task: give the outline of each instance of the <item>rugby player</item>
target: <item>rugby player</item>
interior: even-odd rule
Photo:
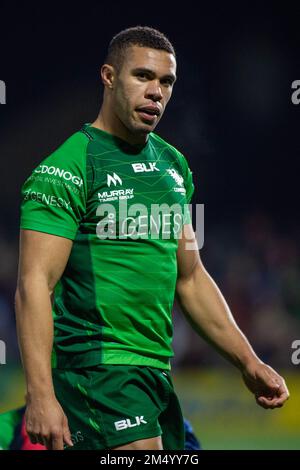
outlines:
[[[100,74],[104,88],[103,100],[98,117],[91,123],[86,123],[40,163],[25,182],[22,189],[20,252],[18,284],[15,297],[18,335],[27,384],[26,427],[32,442],[43,444],[49,449],[116,449],[133,450],[184,449],[184,424],[181,409],[170,377],[170,359],[172,355],[172,308],[175,294],[183,311],[196,330],[240,370],[242,378],[260,406],[267,408],[281,407],[289,395],[283,378],[259,359],[237,325],[220,291],[202,264],[187,207],[194,191],[193,178],[186,159],[178,150],[154,133],[171,97],[177,75],[176,53],[165,34],[151,28],[138,26],[122,31],[112,39]],[[73,444],[71,436],[80,436]]]

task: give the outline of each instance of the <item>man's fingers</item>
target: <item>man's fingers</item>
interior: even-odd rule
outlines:
[[[72,442],[70,430],[68,424],[67,418],[65,416],[64,420],[63,429],[63,439],[65,443],[69,446],[73,447],[73,442]]]
[[[35,435],[29,432],[27,432],[28,435],[32,444],[37,444],[38,442],[38,441]]]
[[[45,446],[47,445],[47,440],[45,436],[40,434],[41,433],[37,434],[27,433],[30,439],[31,443],[35,445],[38,444]]]
[[[267,397],[267,393],[261,395],[260,397],[266,405],[270,408],[272,408],[281,407],[289,397],[289,392],[284,382],[280,383],[282,384],[278,384],[278,388],[276,391],[276,395]]]
[[[268,409],[268,407],[265,403],[264,400],[263,400],[260,398],[256,398],[256,401],[258,405],[265,409]]]
[[[49,445],[49,437],[45,434],[39,434],[38,437],[38,443],[46,447],[50,446]]]
[[[278,381],[277,377],[275,377],[271,376],[269,371],[266,371],[266,373],[262,375],[261,380],[262,385],[266,387],[271,390],[276,391],[280,388],[280,384]]]
[[[63,442],[63,434],[61,433],[53,433],[50,442],[51,449],[49,450],[62,450],[64,449]]]
[[[289,394],[288,390],[285,390],[281,393],[280,393],[276,400],[276,404],[282,406],[289,398]]]
[[[263,391],[261,396],[263,396],[268,400],[272,400],[272,405],[273,403],[273,399],[276,400],[277,405],[278,404],[283,404],[289,397],[289,392],[287,387],[283,378],[278,376],[272,377],[269,376],[265,381],[266,390]],[[270,394],[269,398],[268,394]]]
[[[271,400],[267,399],[264,397],[258,397],[256,400],[259,405],[265,409],[273,409],[279,407],[280,407],[283,405],[277,406],[275,399]]]
[[[276,396],[277,397],[268,398],[264,396],[260,396],[256,398],[257,403],[261,406],[266,409],[270,409],[279,408],[283,406],[284,402],[288,399],[288,396],[289,395],[285,394],[280,397]]]
[[[289,391],[284,381],[281,383],[279,388],[277,394],[280,398],[284,398],[284,400],[287,400],[289,397]]]
[[[257,404],[266,409],[281,408],[289,397],[289,392],[284,380],[280,375],[269,366],[265,364],[260,364],[257,368],[246,370],[246,374],[244,371],[244,382],[249,389],[255,396]]]

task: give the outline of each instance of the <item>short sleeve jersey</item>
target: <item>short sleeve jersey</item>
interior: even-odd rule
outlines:
[[[194,189],[191,172],[183,155],[154,133],[150,133],[146,144],[138,147],[86,123],[82,129],[71,136],[55,151],[37,166],[22,187],[21,228],[38,231],[73,240],[72,250],[62,277],[56,287],[53,305],[54,327],[53,366],[61,368],[93,366],[99,364],[122,364],[148,366],[169,369],[172,353],[172,309],[175,292],[177,273],[176,253],[182,224],[190,222],[188,208]]]

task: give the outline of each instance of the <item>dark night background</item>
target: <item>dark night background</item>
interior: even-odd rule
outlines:
[[[48,4],[31,7],[27,3],[17,6],[2,1],[0,8],[0,79],[5,81],[7,90],[7,104],[0,107],[0,173],[1,177],[0,262],[0,338],[6,341],[8,354],[13,362],[19,364],[14,328],[13,299],[16,280],[19,204],[20,187],[33,168],[85,122],[95,120],[101,103],[102,89],[99,72],[110,39],[122,29],[140,24],[154,27],[165,33],[174,45],[177,53],[178,75],[172,98],[156,132],[184,153],[193,172],[196,191],[192,202],[205,204],[205,244],[201,254],[208,269],[218,283],[239,323],[262,358],[276,367],[297,371],[297,367],[291,363],[291,343],[300,337],[299,189],[298,176],[300,106],[292,103],[292,82],[300,78],[300,7],[292,3],[277,8],[275,2],[261,5],[252,2],[182,3],[177,8],[171,3],[140,2],[84,3],[56,8]],[[177,357],[176,367],[226,367],[221,359],[203,344],[198,344],[194,333],[187,329],[175,311]]]
[[[208,9],[177,9],[146,5],[140,2],[136,8],[130,7],[130,3],[118,4],[115,13],[111,4],[57,10],[42,6],[33,9],[25,5],[14,8],[1,6],[1,78],[7,84],[7,106],[1,109],[1,173],[4,181],[9,182],[14,170],[14,184],[4,188],[5,196],[12,198],[34,162],[50,151],[84,122],[96,117],[101,99],[101,86],[98,73],[109,41],[114,34],[125,27],[138,24],[147,24],[165,31],[177,50],[179,79],[175,87],[173,98],[157,131],[186,154],[195,173],[197,190],[196,199],[205,203],[212,218],[233,214],[239,216],[251,209],[266,210],[279,218],[293,216],[297,206],[297,165],[299,109],[291,103],[291,82],[299,77],[299,11],[262,7],[255,8],[247,4],[231,9],[221,3]],[[15,221],[10,208],[8,217]]]

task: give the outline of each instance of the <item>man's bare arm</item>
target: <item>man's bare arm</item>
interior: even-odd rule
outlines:
[[[72,241],[65,238],[29,230],[22,230],[20,236],[19,267],[17,287],[15,295],[15,306],[18,338],[23,365],[25,373],[27,389],[27,407],[26,416],[27,430],[33,442],[40,442],[50,448],[63,449],[63,441],[72,445],[65,415],[56,400],[52,382],[51,365],[51,354],[53,342],[53,325],[51,299],[54,289],[64,270],[72,247]]]
[[[284,381],[273,369],[262,362],[256,355],[245,336],[238,327],[222,294],[213,280],[203,266],[192,226],[185,226],[184,236],[179,241],[177,256],[178,268],[178,276],[176,290],[177,297],[183,311],[195,329],[223,355],[231,362],[240,369],[247,387],[255,394],[257,402],[262,406],[268,408],[280,407],[288,397],[288,391]],[[190,246],[193,239],[193,250],[187,249],[187,241]]]

